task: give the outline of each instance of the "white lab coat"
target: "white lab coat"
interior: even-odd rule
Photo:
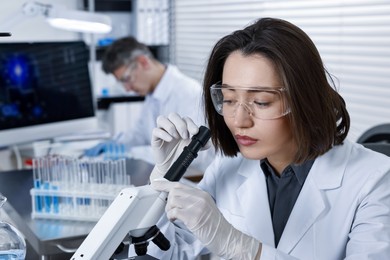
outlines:
[[[240,156],[233,158],[217,158],[207,170],[199,187],[209,192],[215,199],[218,207],[228,221],[239,230],[255,238],[263,243],[261,259],[305,259],[309,260],[364,259],[390,259],[390,157],[369,150],[360,145],[346,140],[344,145],[337,146],[315,160],[289,218],[277,248],[274,248],[274,237],[267,193],[266,181],[258,161],[245,159]],[[187,230],[175,227],[164,218],[158,226],[166,225],[161,229],[172,243],[171,249],[166,253],[151,247],[148,252],[159,259],[193,259],[205,250],[198,240]]]
[[[166,71],[152,94],[147,95],[141,109],[140,115],[135,124],[119,141],[125,144],[133,156],[149,162],[154,163],[150,146],[151,142],[152,132],[156,125],[157,116],[163,115],[167,116],[171,113],[176,113],[183,117],[190,117],[198,126],[205,125],[204,110],[202,106],[202,87],[197,81],[181,73],[175,65],[167,65]],[[203,153],[191,166],[202,174],[212,161],[214,153],[214,150],[210,149],[207,153]]]
[[[135,146],[150,145],[153,128],[156,128],[156,120],[159,115],[167,115],[171,113],[177,113],[182,116],[187,116],[191,118],[199,125],[205,123],[203,115],[203,109],[201,105],[202,99],[202,87],[198,82],[180,72],[176,66],[171,65],[167,65],[167,68],[160,81],[152,94],[147,95],[141,109],[140,115],[136,123],[124,137],[120,141],[129,145],[130,147]]]

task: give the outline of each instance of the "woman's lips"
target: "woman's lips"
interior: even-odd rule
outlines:
[[[252,145],[257,142],[257,139],[254,139],[250,137],[246,136],[239,135],[235,135],[235,138],[238,144],[245,146],[249,146]]]

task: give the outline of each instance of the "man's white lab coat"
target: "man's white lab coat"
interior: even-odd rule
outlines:
[[[176,113],[183,117],[190,117],[198,126],[205,125],[204,110],[202,103],[202,94],[203,90],[200,84],[195,80],[181,73],[176,66],[168,65],[166,71],[152,94],[146,96],[139,117],[136,121],[135,125],[131,128],[129,132],[124,134],[123,138],[119,141],[127,146],[134,153],[139,153],[143,156],[147,156],[147,158],[141,158],[154,164],[150,145],[153,130],[156,126],[156,120],[159,115],[167,116],[171,113]],[[211,148],[207,152],[200,155],[198,159],[193,162],[192,167],[201,173],[203,173],[212,160],[214,152]]]
[[[141,109],[140,116],[136,123],[122,141],[129,145],[130,147],[135,146],[150,145],[151,143],[152,132],[156,125],[156,120],[159,115],[168,115],[171,113],[176,113],[183,117],[187,116],[194,120],[197,125],[204,124],[203,109],[201,105],[202,99],[202,87],[198,82],[180,72],[176,66],[168,65],[164,74],[153,93],[147,95]]]

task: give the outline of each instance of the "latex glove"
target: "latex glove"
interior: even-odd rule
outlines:
[[[163,177],[171,165],[176,160],[183,150],[183,148],[189,144],[192,136],[198,133],[199,128],[189,117],[181,118],[177,113],[172,113],[167,116],[159,116],[157,119],[157,127],[153,129],[151,144],[155,161],[155,166],[150,176],[150,180]],[[207,144],[201,149],[203,150],[208,149],[211,144]]]
[[[123,155],[125,150],[124,145],[111,140],[103,142],[102,142],[91,148],[87,149],[84,151],[84,155],[90,157],[94,157],[98,156],[103,153],[107,153],[108,156],[115,155]]]
[[[107,146],[109,145],[107,144],[113,141],[105,141],[107,142],[103,142],[99,143],[91,148],[87,149],[84,151],[84,155],[90,157],[94,157],[98,156],[105,151]]]
[[[177,220],[182,221],[189,230],[213,253],[225,259],[257,259],[260,254],[259,248],[260,244],[257,240],[243,233],[236,229],[226,220],[218,209],[212,197],[206,192],[197,188],[191,187],[178,182],[170,182],[165,179],[161,178],[153,180],[151,184],[153,188],[159,191],[169,192],[166,208],[167,217],[172,221]]]

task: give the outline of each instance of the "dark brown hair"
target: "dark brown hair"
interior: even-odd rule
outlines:
[[[262,18],[253,24],[241,30],[236,31],[224,37],[217,42],[210,55],[204,78],[204,91],[205,111],[209,126],[212,130],[212,140],[215,146],[227,156],[236,156],[239,151],[238,147],[222,116],[217,113],[213,106],[209,89],[211,85],[222,80],[223,67],[228,56],[235,51],[239,51],[245,56],[259,54],[267,58],[273,63],[286,91],[286,100],[291,112],[287,115],[292,129],[293,137],[298,146],[298,151],[295,157],[294,163],[301,163],[309,159],[313,159],[326,152],[334,145],[342,144],[348,133],[350,125],[350,119],[343,99],[336,91],[333,80],[324,67],[320,56],[314,44],[305,32],[296,26],[284,20],[271,18]]]

